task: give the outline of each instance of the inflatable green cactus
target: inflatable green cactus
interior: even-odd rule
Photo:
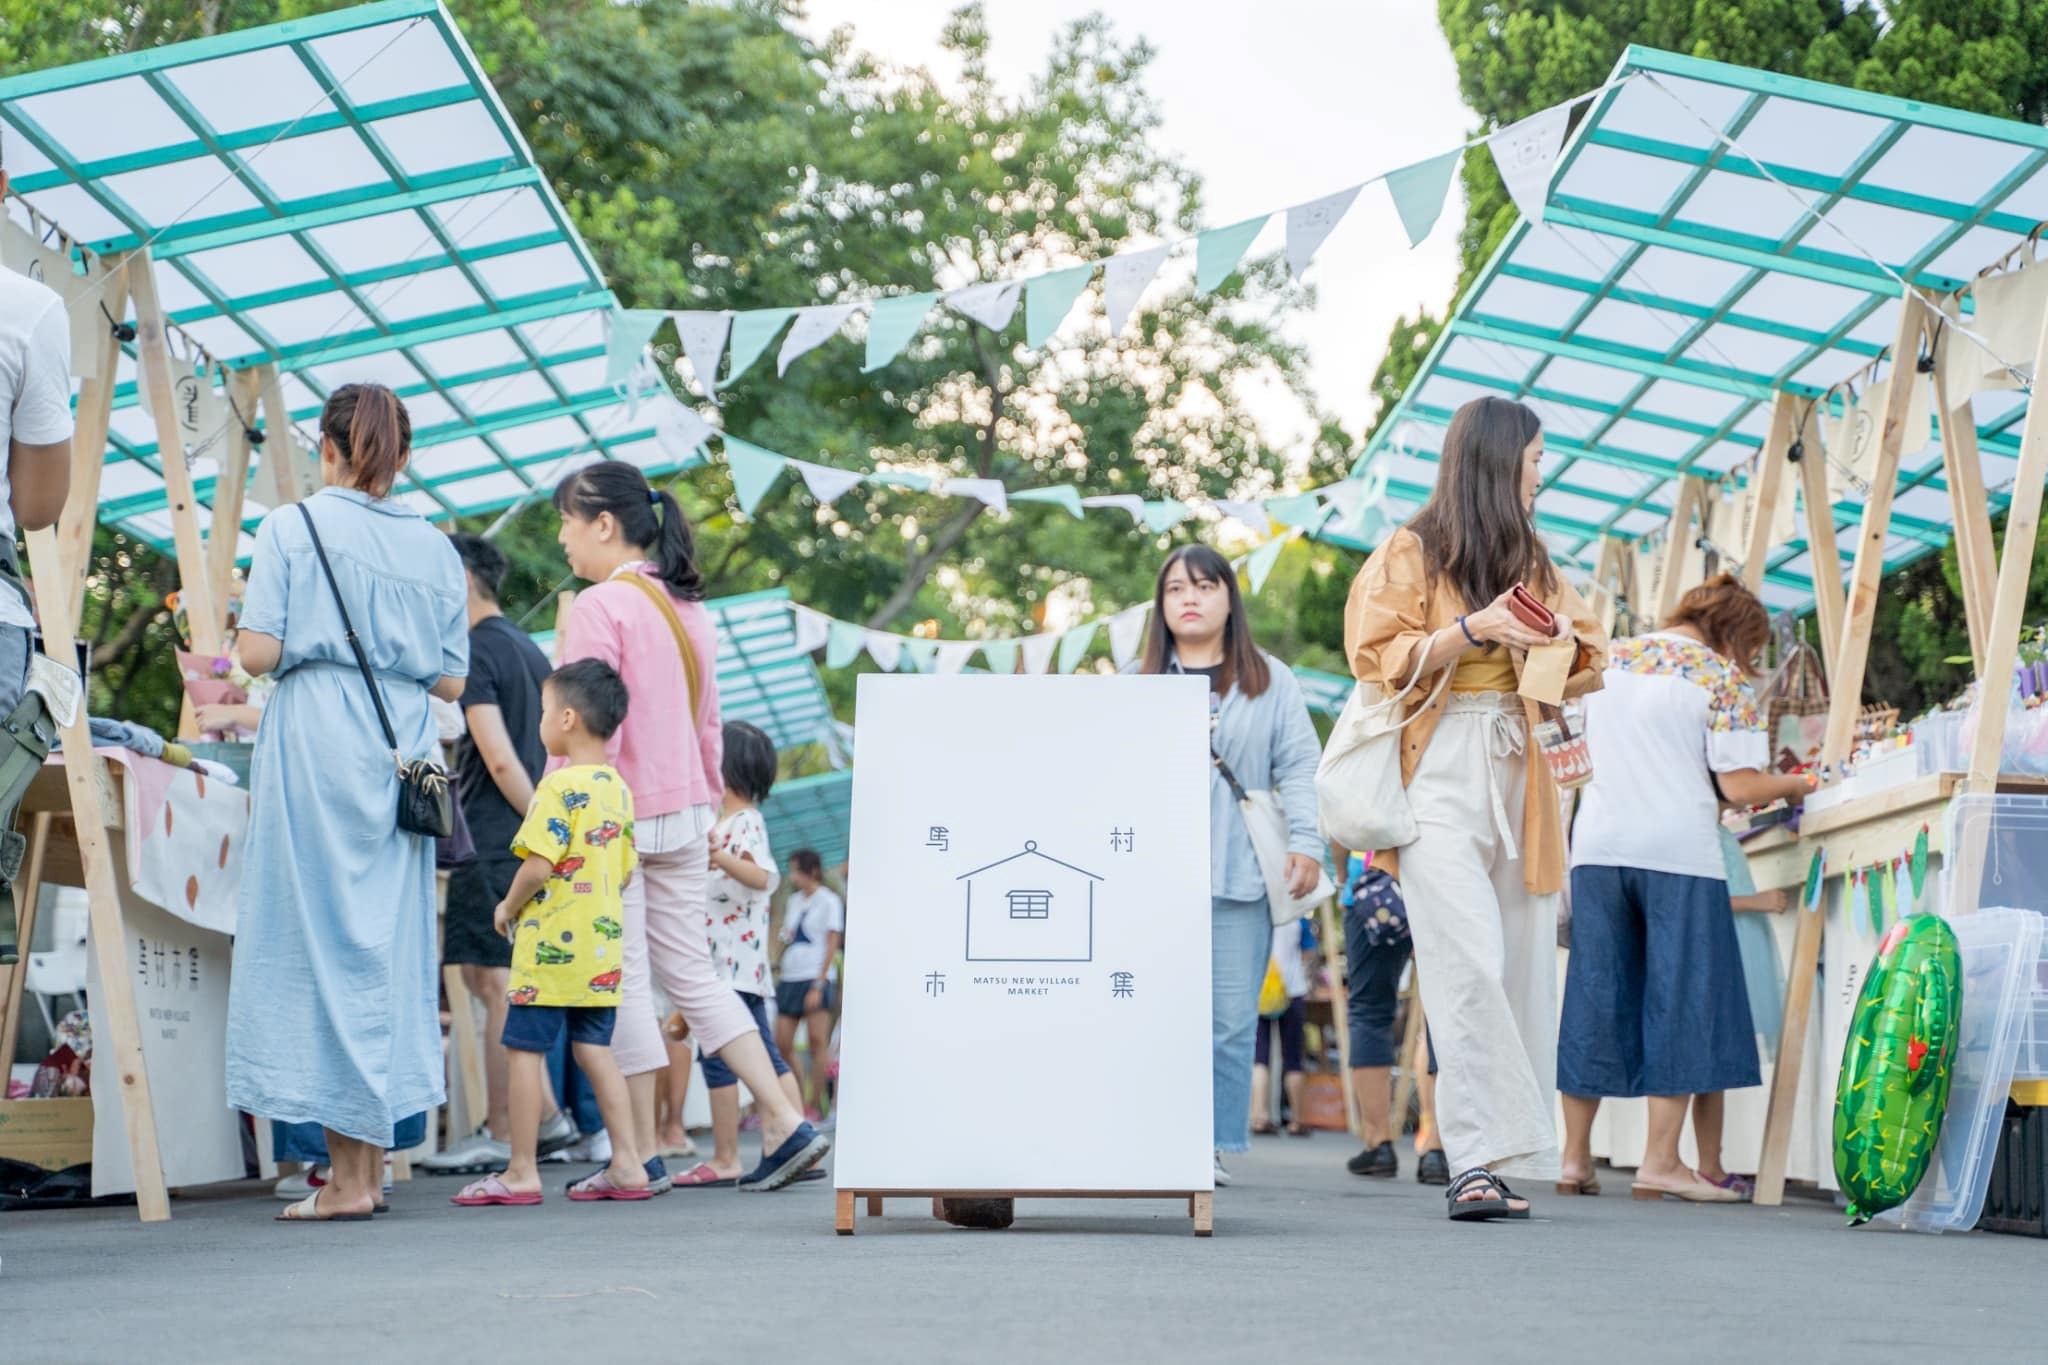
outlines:
[[[1946,1107],[1961,1015],[1962,970],[1955,934],[1940,917],[1926,913],[1898,921],[1883,938],[1854,1012],[1838,1082],[1834,1126],[1835,1168],[1853,1226],[1908,1200],[1926,1172],[1938,1141]]]

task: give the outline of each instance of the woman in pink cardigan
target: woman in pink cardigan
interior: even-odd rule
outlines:
[[[832,1145],[783,1094],[753,1018],[713,967],[703,927],[711,832],[722,795],[722,740],[715,672],[716,640],[686,520],[672,495],[652,489],[639,469],[611,460],[584,467],[557,486],[553,500],[562,520],[560,540],[572,572],[593,584],[577,597],[564,640],[563,661],[599,658],[620,672],[629,692],[629,711],[607,752],[633,793],[640,872],[624,893],[623,993],[612,1047],[632,1093],[636,1148],[655,1154],[655,1073],[669,1063],[651,997],[650,974],[684,1017],[704,1056],[719,1056],[755,1097],[763,1131],[763,1161],[737,1186],[744,1191],[781,1189],[817,1165]],[[661,1156],[646,1162],[656,1192],[672,1187]]]

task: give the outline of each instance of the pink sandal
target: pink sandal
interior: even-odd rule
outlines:
[[[537,1205],[543,1202],[543,1194],[538,1191],[514,1191],[505,1185],[501,1173],[490,1175],[463,1188],[450,1202],[458,1206],[471,1207],[502,1205]]]
[[[673,1188],[707,1188],[732,1187],[737,1183],[737,1177],[721,1177],[709,1163],[700,1163],[685,1175],[674,1177]]]
[[[652,1199],[653,1195],[650,1189],[628,1189],[617,1186],[610,1181],[608,1171],[600,1170],[586,1179],[570,1184],[567,1188],[567,1197],[573,1201],[584,1202],[606,1200],[635,1201]]]

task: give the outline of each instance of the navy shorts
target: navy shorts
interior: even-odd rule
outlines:
[[[1572,870],[1572,932],[1558,1040],[1557,1089],[1578,1097],[1680,1096],[1760,1085],[1759,1057],[1727,886],[1723,880],[1612,866],[1582,866]]]
[[[801,1020],[806,1013],[806,999],[809,991],[816,981],[784,981],[778,984],[776,997],[778,1013],[782,1016]],[[834,1007],[835,999],[834,983],[826,979],[822,984],[821,1010],[829,1011]]]
[[[1344,924],[1348,985],[1347,1022],[1350,1040],[1350,1065],[1357,1069],[1395,1066],[1397,1047],[1393,1029],[1399,1001],[1399,980],[1413,949],[1409,939],[1376,945],[1368,944],[1363,910],[1355,907],[1344,910]]]
[[[545,1054],[553,1049],[565,1031],[571,1044],[610,1045],[616,1014],[616,1007],[565,1007],[530,1005],[510,1005],[501,1040],[508,1050]]]
[[[790,1074],[791,1069],[777,1047],[770,1030],[764,998],[759,995],[739,990],[737,995],[755,1021],[759,1035],[765,1045],[776,1075]],[[730,1087],[738,1084],[738,1078],[718,1055],[706,1055],[701,1059],[703,1072],[708,1088],[714,1089]]]

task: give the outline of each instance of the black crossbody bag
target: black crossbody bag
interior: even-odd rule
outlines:
[[[354,627],[309,509],[301,501],[298,505],[344,626],[345,636],[371,695],[382,730],[395,763],[398,780],[397,827],[400,831],[447,840],[455,829],[454,803],[449,775],[444,768],[430,760],[405,760],[381,697],[381,692]]]

